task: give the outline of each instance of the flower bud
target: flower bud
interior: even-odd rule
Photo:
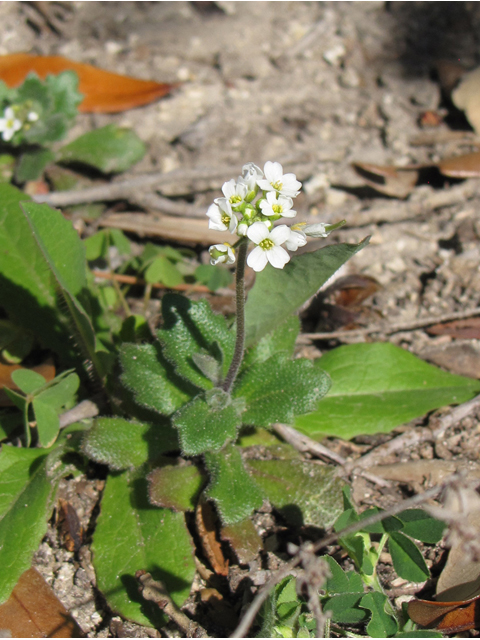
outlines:
[[[229,244],[225,243],[226,244],[219,244],[213,245],[209,248],[210,260],[210,265],[216,265],[220,263],[233,264],[235,261],[235,251]]]

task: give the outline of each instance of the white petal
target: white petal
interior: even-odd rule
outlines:
[[[325,230],[325,224],[321,223],[306,225],[303,229],[306,235],[313,237],[326,237],[330,234]]]
[[[256,244],[259,244],[263,240],[269,237],[269,231],[267,227],[264,223],[259,221],[250,226],[247,232],[247,236]]]
[[[262,179],[263,180],[258,180],[256,181],[258,186],[264,191],[274,191],[274,189],[270,183],[270,181]]]
[[[224,231],[227,229],[226,225],[222,221],[222,216],[219,208],[216,204],[212,204],[209,208],[206,215],[210,218],[209,223],[209,228],[220,231]]]
[[[281,164],[277,162],[273,162],[267,161],[264,167],[265,176],[268,182],[273,183],[278,181],[282,181],[283,172],[283,168]]]
[[[284,225],[279,226],[274,228],[270,235],[271,240],[277,245],[281,245],[289,239],[290,235],[290,230],[288,226]]]
[[[276,215],[272,208],[272,205],[268,202],[266,200],[262,200],[260,203],[260,207],[263,215],[268,216]],[[270,195],[271,191],[268,195],[266,196]]]
[[[247,263],[253,270],[257,272],[262,271],[265,267],[268,261],[266,252],[257,246],[253,250],[249,255],[247,259]]]
[[[8,128],[4,130],[2,134],[2,137],[4,141],[8,141],[13,137],[14,133],[14,132],[12,129]]]
[[[266,252],[267,258],[271,265],[276,268],[283,269],[284,265],[289,262],[290,258],[289,254],[281,246],[276,246]]]
[[[234,178],[229,181],[224,183],[222,187],[222,191],[225,197],[225,198],[229,199],[233,196],[235,195],[235,190],[236,184]]]
[[[11,107],[7,107],[4,111],[4,117],[9,120],[13,119],[15,118],[15,114],[12,108]]]
[[[4,118],[0,118],[0,132],[5,130],[7,127],[7,120]]]
[[[234,233],[236,231],[238,223],[238,220],[236,215],[232,213],[231,220],[230,218],[230,223],[228,228],[230,232],[230,233]]]
[[[13,130],[16,131],[20,130],[22,128],[22,124],[20,120],[15,119],[13,123]]]

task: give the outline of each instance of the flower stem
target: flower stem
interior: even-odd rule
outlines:
[[[229,392],[232,387],[243,359],[245,339],[245,268],[247,248],[247,241],[241,243],[238,247],[236,277],[236,340],[234,353],[231,364],[222,387],[224,391]]]

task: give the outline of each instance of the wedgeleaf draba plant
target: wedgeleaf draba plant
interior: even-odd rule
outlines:
[[[283,216],[294,218],[293,199],[301,185],[292,173],[285,176],[279,163],[266,163],[265,174],[252,163],[245,165],[242,176],[223,185],[224,198],[217,199],[207,212],[211,227],[237,234],[237,243],[210,247],[211,263],[236,261],[236,323],[231,327],[223,316],[215,315],[206,300],[195,302],[176,294],[166,294],[162,300],[163,323],[154,344],[124,344],[120,349],[122,411],[137,419],[99,418],[84,439],[83,452],[94,460],[108,464],[114,473],[108,478],[94,539],[94,559],[98,583],[114,610],[143,623],[145,619],[126,584],[138,569],[146,569],[164,581],[178,603],[185,599],[195,570],[184,514],[206,499],[214,503],[223,527],[248,528],[250,514],[267,498],[279,507],[298,502],[284,487],[285,477],[297,477],[305,487],[309,473],[299,460],[281,460],[243,462],[238,438],[250,426],[269,428],[275,422],[292,423],[295,416],[312,411],[330,387],[329,376],[306,359],[292,359],[299,326],[298,318],[292,315],[339,267],[363,245],[337,245],[291,259],[283,244],[292,251],[305,244],[307,233],[323,237],[339,225],[285,226],[273,227],[273,222]],[[133,500],[140,515],[143,548],[120,567],[118,553],[119,539],[125,531],[125,547],[132,548],[132,535],[114,523],[127,520],[126,505]],[[327,487],[339,503],[341,484],[327,467],[313,479],[318,498]],[[244,274],[246,262],[258,272],[254,289],[260,292],[261,304],[245,305]],[[324,527],[332,524],[339,511],[335,508],[314,522]],[[157,545],[173,549],[168,558],[155,556]],[[156,521],[155,544],[148,540],[146,531],[153,530],[152,517]],[[164,454],[180,449],[182,455],[176,459]],[[145,491],[142,506],[138,501],[139,486]],[[160,508],[152,509],[146,501],[147,485],[150,503]],[[247,257],[249,240],[256,245]],[[131,529],[138,529],[138,520],[131,520]]]

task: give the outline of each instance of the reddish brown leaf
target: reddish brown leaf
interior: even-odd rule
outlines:
[[[440,172],[444,175],[450,177],[462,179],[480,176],[480,152],[475,152],[440,161],[438,165]]]
[[[413,600],[408,603],[408,615],[415,623],[427,628],[440,630],[446,633],[456,633],[467,630],[476,628],[480,626],[480,595],[471,600],[456,602],[440,602],[421,600]]]
[[[474,318],[471,318],[433,325],[428,328],[427,332],[432,335],[448,335],[460,339],[480,339],[480,320],[479,316]]]
[[[205,501],[200,501],[195,513],[197,531],[200,537],[203,550],[215,573],[224,576],[228,576],[228,568],[229,562],[224,556],[219,542],[216,537],[215,520],[215,513],[210,503]]]
[[[362,275],[352,275],[339,278],[329,287],[324,291],[324,297],[329,299],[331,303],[348,308],[354,308],[359,305],[369,297],[378,291],[381,286],[375,278]]]
[[[235,553],[240,564],[247,564],[254,559],[263,547],[262,540],[256,530],[251,520],[249,518],[238,523],[222,527],[220,533],[221,539],[229,542]]]
[[[76,62],[60,56],[40,56],[24,53],[18,53],[0,56],[0,78],[10,87],[15,87],[21,84],[29,72],[34,72],[42,79],[51,74],[58,74],[67,70],[74,70],[79,76],[79,90],[85,97],[79,108],[80,112],[115,113],[147,104],[170,93],[180,83],[168,84],[142,80],[109,72],[90,65]]]
[[[40,574],[33,567],[22,574],[10,597],[0,608],[0,630],[9,631],[12,638],[75,638],[84,637],[81,630]]]
[[[71,552],[77,552],[81,547],[83,539],[83,530],[76,511],[70,503],[61,499],[59,501],[59,510],[57,520],[57,522],[60,528],[60,534],[65,548]]]
[[[14,371],[26,367],[16,364],[7,364],[0,361],[0,406],[12,406],[12,402],[10,400],[2,390],[5,387],[17,391],[19,390],[12,380],[11,375]],[[29,368],[31,370],[43,376],[47,382],[51,381],[55,376],[55,367],[52,360],[50,359],[43,364]]]
[[[405,199],[413,190],[418,180],[418,167],[415,166],[402,168],[397,168],[390,166],[377,165],[366,163],[354,163],[353,166],[356,171],[363,179],[367,185],[379,192],[394,197]]]

